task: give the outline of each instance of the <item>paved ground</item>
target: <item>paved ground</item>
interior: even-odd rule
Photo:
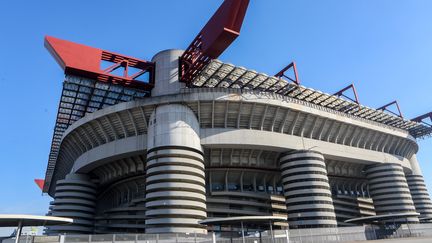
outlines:
[[[418,237],[416,238],[409,238],[391,239],[380,240],[364,241],[355,241],[345,242],[348,243],[360,243],[364,242],[373,243],[432,243],[432,237]]]

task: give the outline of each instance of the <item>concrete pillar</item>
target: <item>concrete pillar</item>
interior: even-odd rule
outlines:
[[[72,234],[88,234],[93,232],[95,210],[96,190],[96,186],[87,175],[81,174],[68,174],[65,179],[57,181],[54,200],[51,204],[49,215],[54,216],[71,218],[74,220],[73,224],[57,226],[49,226],[47,230],[47,234],[71,233]]]
[[[390,163],[383,163],[366,167],[366,175],[369,185],[369,193],[373,200],[375,211],[377,215],[395,214],[406,213],[415,213],[416,211],[414,205],[403,169],[403,168],[400,164]],[[390,220],[388,222],[405,223],[407,219],[401,218],[402,219]],[[418,222],[418,217],[413,217],[408,219],[408,222],[414,223]]]
[[[289,225],[295,228],[328,227],[336,227],[337,224],[328,177],[323,155],[319,152],[307,150],[301,150],[281,155],[280,162],[284,192],[287,208]]]
[[[427,218],[432,217],[432,202],[429,194],[426,187],[423,176],[421,172],[420,167],[417,160],[416,155],[413,155],[410,161],[412,170],[411,173],[406,173],[406,177],[413,201],[417,212],[420,213],[420,218]]]
[[[199,124],[195,115],[188,107],[178,104],[170,104],[157,107],[151,116],[148,131],[148,149],[146,171],[146,233],[206,233],[206,227],[197,223],[206,217],[205,174],[203,153],[200,142],[199,131]]]
[[[179,82],[179,57],[185,52],[181,50],[171,50],[165,50],[158,53],[151,59],[156,64],[155,75],[155,85],[151,92],[151,96],[158,96],[179,93],[181,88],[185,87],[184,83]]]

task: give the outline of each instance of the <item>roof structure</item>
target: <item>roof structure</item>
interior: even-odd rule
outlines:
[[[48,162],[43,189],[44,193],[49,189],[60,146],[60,142],[64,132],[71,124],[87,114],[106,107],[123,102],[130,101],[134,99],[149,96],[150,92],[154,85],[154,63],[96,48],[83,45],[49,36],[45,36],[45,46],[64,71],[66,77],[64,82],[57,115]]]
[[[241,27],[249,4],[249,0],[225,0],[222,4],[195,38],[180,58],[180,81],[185,82],[189,86],[191,81],[202,69],[207,64],[213,59],[218,58],[231,44],[240,34]]]
[[[120,103],[130,101],[138,98],[142,98],[150,95],[149,91],[132,88],[118,84],[114,84],[90,79],[67,75],[63,83],[63,87],[58,109],[51,146],[45,178],[44,188],[44,192],[48,191],[54,171],[62,137],[67,128],[72,124],[87,114],[106,107]]]
[[[89,78],[108,83],[119,84],[133,88],[150,91],[154,84],[154,63],[147,61],[112,52],[88,46],[49,36],[46,36],[44,44],[47,49],[63,69],[67,75],[75,75]],[[147,83],[141,79],[146,74],[150,75]]]
[[[194,87],[202,87],[213,88],[217,87],[224,88],[248,89],[266,92],[271,92],[308,102],[313,104],[348,114],[357,117],[407,131],[415,138],[423,138],[432,134],[432,127],[425,124],[410,120],[388,113],[384,111],[367,107],[350,100],[344,99],[338,96],[325,93],[290,82],[285,79],[267,75],[263,73],[259,73],[253,70],[249,70],[243,67],[238,67],[215,59],[210,62],[192,82]]]

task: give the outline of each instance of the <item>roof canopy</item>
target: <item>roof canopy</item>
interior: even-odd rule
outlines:
[[[46,216],[31,215],[11,214],[0,214],[0,227],[16,227],[21,222],[22,226],[50,226],[55,225],[68,224],[73,223],[73,219],[69,218],[58,217]]]
[[[108,83],[81,77],[67,75],[64,82],[59,104],[54,130],[45,178],[45,183],[43,188],[43,192],[48,192],[55,167],[62,137],[67,128],[72,124],[87,114],[109,106],[124,102],[127,102],[138,98],[142,98],[151,94],[147,91],[145,91],[118,84]]]
[[[196,76],[192,83],[195,87],[222,88],[234,88],[254,90],[274,93],[293,98],[326,108],[367,120],[407,131],[414,139],[432,135],[432,127],[425,124],[410,120],[385,112],[382,110],[370,108],[349,100],[333,95],[328,94],[290,82],[282,78],[271,76],[241,67],[236,66],[216,60],[212,60],[203,70],[200,74]]]

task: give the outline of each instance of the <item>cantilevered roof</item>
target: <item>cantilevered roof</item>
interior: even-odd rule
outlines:
[[[342,98],[289,82],[284,79],[271,76],[241,67],[236,66],[216,60],[212,60],[202,71],[201,73],[194,78],[192,85],[196,87],[212,87],[249,89],[267,92],[271,92],[308,102],[320,106],[369,120],[407,131],[415,138],[420,138],[432,135],[432,127],[413,121],[404,119],[377,109],[370,108]]]
[[[133,100],[137,98],[140,98],[151,95],[149,91],[140,90],[121,85],[98,81],[86,78],[66,75],[63,85],[62,94],[60,100],[52,141],[45,178],[45,182],[43,191],[47,192],[49,188],[54,171],[62,137],[66,129],[73,123],[81,118],[86,114],[116,104]]]

